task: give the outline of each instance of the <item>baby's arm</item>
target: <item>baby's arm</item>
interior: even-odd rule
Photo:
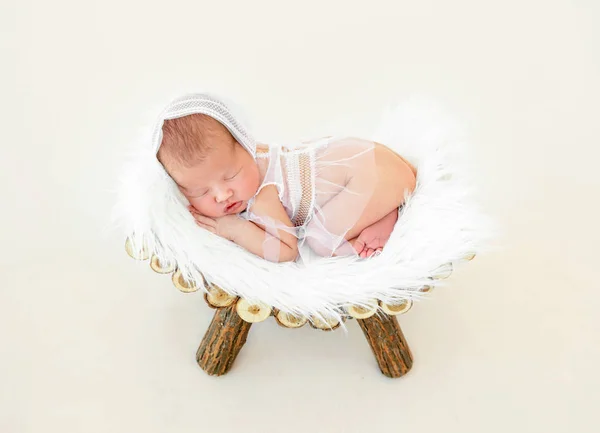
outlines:
[[[293,226],[279,198],[275,185],[267,185],[258,194],[250,211],[262,219],[273,221],[289,230],[273,228],[267,228],[263,225],[249,221],[240,218],[239,226],[230,240],[251,252],[268,260],[277,262],[294,261],[298,255],[297,239],[295,235]]]

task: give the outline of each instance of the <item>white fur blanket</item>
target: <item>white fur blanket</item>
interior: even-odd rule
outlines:
[[[459,132],[451,120],[431,105],[420,102],[408,101],[383,114],[379,127],[371,137],[360,137],[374,140],[390,147],[417,167],[417,188],[403,207],[391,238],[381,254],[371,259],[333,258],[319,259],[305,267],[292,263],[272,263],[253,255],[234,244],[199,228],[186,208],[188,203],[170,178],[162,172],[150,145],[141,145],[124,169],[115,210],[118,223],[138,251],[144,245],[162,261],[175,262],[186,278],[203,288],[203,277],[232,294],[253,301],[260,301],[286,312],[304,316],[332,316],[339,319],[340,308],[350,304],[363,305],[376,298],[389,303],[422,297],[421,287],[441,284],[439,280],[430,280],[438,268],[451,263],[455,266],[467,256],[480,252],[491,234],[491,225],[472,200],[468,176],[468,166],[464,164],[465,149]]]

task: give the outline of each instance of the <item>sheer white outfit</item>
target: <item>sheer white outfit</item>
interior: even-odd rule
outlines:
[[[307,263],[316,257],[357,255],[345,238],[347,233],[357,222],[370,201],[377,179],[373,142],[354,138],[341,138],[327,137],[318,140],[293,146],[271,145],[266,149],[257,149],[256,160],[260,170],[264,175],[264,179],[257,193],[267,185],[275,185],[282,203],[294,227],[290,228],[280,222],[254,214],[252,210],[254,198],[248,203],[247,211],[241,214],[242,217],[264,226],[267,234],[263,248],[266,259],[276,260],[279,253],[279,241],[276,237],[275,229],[284,230],[295,235],[298,239],[299,251],[299,261]]]

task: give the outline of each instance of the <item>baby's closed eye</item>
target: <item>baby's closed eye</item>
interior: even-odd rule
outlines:
[[[236,173],[231,176],[225,178],[226,181],[231,180],[237,176],[242,171],[241,167]]]
[[[205,196],[208,192],[208,190],[206,190],[204,191],[199,193],[191,194],[193,195],[188,195],[189,198],[199,198]]]

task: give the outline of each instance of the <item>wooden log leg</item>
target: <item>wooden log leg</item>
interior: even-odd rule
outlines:
[[[405,339],[396,317],[385,314],[377,314],[368,318],[357,320],[375,356],[381,371],[385,376],[393,378],[401,377],[409,371],[412,366],[413,360],[411,352]]]
[[[237,313],[235,304],[228,307],[215,310],[214,316],[196,353],[196,359],[199,365],[207,374],[220,376],[228,372],[246,340],[251,324],[242,320]]]

